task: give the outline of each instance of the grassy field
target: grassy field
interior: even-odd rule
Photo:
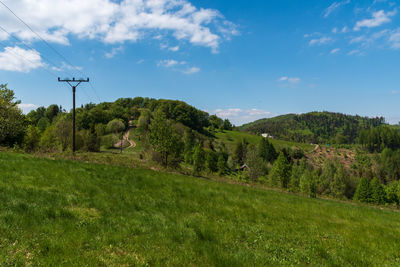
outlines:
[[[0,151],[0,265],[25,265],[86,266],[134,265],[169,266],[255,266],[278,265],[349,266],[400,266],[400,216],[398,212],[325,200],[304,198],[299,196],[173,174],[64,160],[40,159],[27,155]]]

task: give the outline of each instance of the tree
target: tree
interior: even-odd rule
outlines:
[[[57,137],[57,139],[61,145],[62,152],[63,151],[67,150],[68,147],[72,145],[72,130],[73,126],[72,121],[65,116],[64,116],[59,119],[55,125],[55,133]]]
[[[269,176],[271,185],[273,186],[277,186],[278,185],[283,188],[287,188],[288,186],[291,174],[291,166],[286,158],[283,153],[280,153],[277,159],[274,163],[272,167],[271,172]]]
[[[306,169],[300,178],[300,188],[301,192],[305,193],[310,196],[310,197],[315,198],[317,194],[316,179],[317,174],[316,171],[313,172],[307,169]]]
[[[43,117],[38,121],[37,126],[41,133],[43,133],[50,124],[50,122],[48,118],[44,117]]]
[[[228,131],[232,131],[233,127],[233,126],[229,120],[227,119],[226,118],[223,122],[223,129]]]
[[[245,158],[247,152],[247,148],[248,142],[247,144],[246,140],[239,140],[235,145],[233,152],[234,160],[235,160],[237,164],[242,165],[244,164]]]
[[[269,142],[267,138],[261,138],[259,144],[257,149],[258,149],[259,158],[260,157],[264,160],[272,163],[277,157],[278,156],[276,151],[273,145]]]
[[[111,133],[116,134],[125,130],[125,126],[124,122],[120,119],[113,119],[107,124],[106,128],[108,133]]]
[[[149,129],[150,133],[149,134],[149,140],[153,150],[160,153],[163,159],[163,163],[166,167],[168,164],[168,158],[171,154],[175,155],[179,154],[179,147],[180,149],[179,141],[179,137],[176,133],[171,121],[167,120],[163,112],[158,111],[154,113],[154,118],[151,122]]]
[[[298,165],[294,165],[292,168],[291,176],[288,188],[289,186],[290,191],[295,192],[299,192],[300,190],[300,179],[303,174],[307,169],[308,168],[306,159],[304,158],[303,158]]]
[[[200,175],[203,170],[204,170],[205,160],[205,153],[202,146],[199,144],[194,147],[193,156],[193,171],[194,175]]]
[[[251,149],[247,152],[246,159],[246,163],[248,167],[248,172],[250,179],[251,179],[255,182],[257,182],[260,177],[266,174],[266,167],[265,163],[262,158],[259,157],[259,154],[256,149]]]
[[[11,146],[15,144],[20,144],[23,140],[25,132],[26,127],[25,122],[25,118],[21,110],[17,106],[21,101],[15,101],[14,92],[7,88],[7,84],[0,84],[0,145],[4,145]]]
[[[220,153],[218,157],[217,168],[218,166],[218,175],[220,175],[221,176],[226,174],[227,168],[226,158],[225,158],[223,153]]]
[[[44,150],[51,150],[56,149],[59,143],[58,142],[56,134],[55,126],[50,126],[46,128],[46,129],[42,134],[40,141],[40,148]]]
[[[97,133],[94,126],[92,126],[90,130],[86,133],[84,141],[86,150],[90,152],[99,152],[100,150],[101,140],[97,134]]]
[[[184,144],[184,159],[186,163],[191,164],[192,164],[193,160],[193,150],[195,143],[195,139],[193,133],[191,129],[186,129],[184,132],[183,140]]]
[[[337,171],[334,175],[332,183],[330,185],[330,191],[332,196],[336,198],[342,198],[345,196],[346,188],[346,184],[347,174],[343,166],[340,166],[337,170]]]
[[[60,109],[58,105],[53,104],[51,105],[46,109],[44,116],[48,118],[47,119],[51,122],[53,121],[53,117],[54,119],[58,114],[60,111]]]
[[[24,148],[29,151],[34,151],[38,148],[40,140],[40,132],[38,128],[32,125],[29,125],[27,129],[26,136],[25,134],[24,141]]]
[[[371,201],[371,197],[372,193],[371,191],[370,182],[365,178],[361,178],[358,185],[354,196],[354,200],[362,202],[368,203]]]
[[[399,194],[398,196],[399,183],[400,182],[396,181],[394,182],[393,182],[387,186],[385,192],[386,190],[386,199],[388,203],[392,203],[399,204]]]
[[[206,153],[206,168],[209,172],[213,173],[218,171],[218,156],[216,152],[212,150],[211,150]]]
[[[384,189],[382,185],[375,177],[374,179],[372,179],[370,184],[371,192],[371,202],[377,204],[384,204],[386,201],[386,194]]]

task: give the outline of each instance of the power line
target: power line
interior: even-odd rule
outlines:
[[[33,50],[37,50],[32,47],[28,45],[20,39],[9,32],[4,28],[1,26],[0,25],[0,29],[10,36],[10,37],[14,39],[18,42],[22,44],[25,48]],[[58,68],[56,64],[46,57],[41,54],[41,57],[51,65],[56,68],[58,69],[62,69],[60,68]],[[71,76],[73,76],[72,74],[66,71],[63,71],[66,73]]]
[[[52,46],[43,38],[35,31],[23,20],[10,9],[4,2],[0,0],[0,3],[5,7],[21,22],[31,31],[40,39],[51,49],[63,59],[68,64],[72,66],[74,65],[72,64],[60,53]]]
[[[32,61],[20,54],[13,52],[15,51],[9,50],[8,50],[14,57],[18,57],[23,59],[23,60],[27,61],[32,64],[36,64],[36,63]],[[57,78],[59,77],[54,73],[45,68],[43,68],[47,73]],[[0,46],[6,48],[8,47],[0,42]],[[83,102],[82,100],[78,95],[78,101],[79,99],[82,103]],[[65,84],[67,88],[68,89],[69,89],[68,85]],[[86,93],[85,94],[89,97]]]
[[[36,63],[34,62],[29,59],[28,59],[22,55],[19,54],[14,52],[15,51],[9,50],[8,51],[10,52],[15,56],[19,57],[29,62],[34,65],[38,63]],[[57,77],[57,75],[45,68],[43,69],[51,75]],[[0,41],[0,46],[5,47],[3,48],[7,49],[7,46],[3,44]]]
[[[6,29],[1,26],[0,25],[0,29],[4,31],[6,33],[12,38],[21,43],[25,48],[33,50],[37,50],[32,47],[26,44],[21,40],[7,31]],[[53,62],[41,54],[41,57],[51,65],[56,68],[59,69]],[[11,51],[13,54],[22,58],[27,61],[28,61],[33,64],[35,64],[35,63],[26,58],[21,55],[15,53]],[[58,78],[58,76],[52,72],[51,72],[45,68],[43,69],[53,76]],[[91,97],[89,96],[85,90],[83,90],[83,91],[89,100],[90,102]],[[72,74],[64,70],[61,71],[63,71],[68,74],[68,75],[73,76]],[[5,49],[7,47],[1,44]]]
[[[87,76],[86,74],[81,71],[75,68],[74,68],[74,64],[70,63],[68,59],[67,59],[59,52],[52,46],[43,38],[35,31],[22,19],[14,12],[2,1],[0,0],[0,3],[5,7],[21,22],[42,41],[52,50],[59,56],[69,65],[81,73],[83,76]],[[101,102],[96,90],[90,81],[89,84],[91,88],[100,102]],[[56,67],[54,64],[53,65]]]

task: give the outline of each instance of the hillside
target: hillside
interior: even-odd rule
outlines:
[[[0,152],[0,199],[2,204],[0,208],[0,265],[144,265],[261,266],[282,264],[287,265],[395,265],[399,264],[400,216],[398,212],[319,199],[311,199],[279,192],[227,184],[179,175],[143,170],[58,160],[40,159],[28,155]]]
[[[278,139],[281,139],[298,142],[313,143],[327,143],[350,144],[355,142],[361,130],[366,129],[384,124],[384,118],[372,118],[347,115],[339,113],[323,112],[312,112],[303,114],[289,114],[267,119],[263,119],[241,126],[240,130],[259,134],[263,133],[267,133]]]

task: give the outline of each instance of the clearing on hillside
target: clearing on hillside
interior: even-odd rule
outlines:
[[[123,265],[238,266],[299,265],[334,266],[352,265],[359,266],[391,266],[400,264],[400,216],[399,212],[318,199],[311,199],[288,194],[227,184],[174,174],[61,160],[38,159],[28,155],[0,152],[0,265]]]

